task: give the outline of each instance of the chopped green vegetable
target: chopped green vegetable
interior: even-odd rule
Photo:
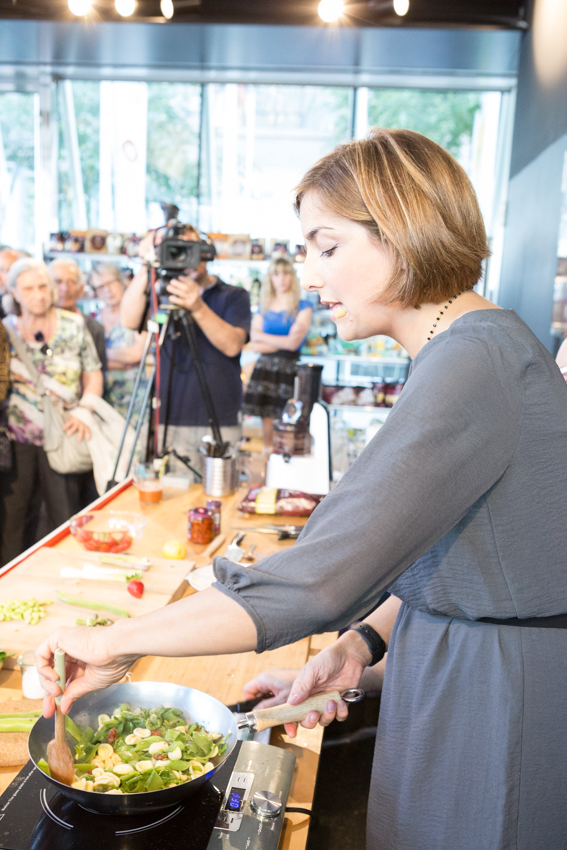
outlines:
[[[39,602],[34,598],[27,600],[17,600],[11,599],[0,601],[0,622],[14,620],[22,620],[31,625],[36,625],[40,619],[46,617],[45,606],[52,604],[51,600]]]
[[[83,730],[72,721],[66,727],[76,741],[76,780],[74,787],[101,793],[118,788],[124,793],[134,793],[158,790],[187,782],[210,773],[217,761],[227,749],[227,740],[218,733],[210,733],[198,724],[188,724],[181,710],[171,708],[133,709],[125,702],[109,716],[105,714],[99,716],[99,728],[94,732],[90,729]]]
[[[98,610],[102,610],[111,612],[123,617],[128,618],[130,617],[129,613],[123,609],[103,602],[97,602],[85,599],[78,599],[57,591],[57,596],[58,600],[64,603],[75,606],[80,607]]]
[[[42,771],[49,776],[51,776],[50,770],[48,765],[46,761],[44,759],[40,759],[37,763],[37,767]]]

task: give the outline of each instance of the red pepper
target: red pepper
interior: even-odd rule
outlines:
[[[144,584],[139,580],[133,580],[128,584],[127,589],[130,594],[136,598],[141,598],[143,594],[144,590]]]

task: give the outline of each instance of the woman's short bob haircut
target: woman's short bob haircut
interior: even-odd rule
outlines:
[[[392,252],[393,272],[385,294],[388,303],[398,303],[404,307],[418,307],[423,303],[439,303],[460,292],[472,289],[481,277],[482,261],[490,255],[483,221],[474,190],[464,170],[448,152],[425,136],[409,130],[374,128],[367,139],[344,144],[317,162],[306,174],[296,189],[295,206],[298,212],[305,194],[313,192],[324,207],[363,226]]]

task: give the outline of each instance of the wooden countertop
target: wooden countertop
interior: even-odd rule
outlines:
[[[132,680],[173,682],[205,691],[226,704],[236,703],[241,697],[243,685],[258,673],[270,667],[302,667],[309,657],[333,639],[333,635],[322,635],[259,655],[254,652],[203,658],[172,658],[148,657],[140,660],[132,669]],[[172,539],[187,541],[187,509],[205,504],[206,498],[200,485],[194,485],[188,490],[166,489],[161,502],[156,505],[141,505],[135,487],[129,487],[116,495],[109,506],[118,510],[132,510],[143,514],[148,520],[143,538],[133,545],[131,553],[159,557],[165,541]],[[309,809],[312,803],[323,729],[307,730],[300,728],[298,738],[291,740],[279,729],[272,731],[271,744],[289,749],[298,758],[288,804]],[[251,516],[237,513],[236,508],[246,491],[241,490],[233,496],[221,498],[222,506],[221,530],[228,539],[216,554],[221,554],[236,533],[232,526],[256,526],[268,524],[304,524],[304,519],[268,516]],[[295,813],[286,816],[279,850],[303,850],[306,844],[309,822],[308,816]],[[255,543],[257,548],[254,554],[260,557],[293,545],[293,541],[278,541],[276,536],[247,531],[242,546]],[[21,698],[19,671],[0,671],[0,700]],[[211,562],[202,555],[207,546],[198,546],[187,542],[187,559],[196,562],[197,568]],[[0,792],[4,791],[20,768],[1,768],[0,773]],[[81,548],[76,540],[68,534],[55,543],[55,547],[67,550]],[[188,585],[186,595],[196,592]]]

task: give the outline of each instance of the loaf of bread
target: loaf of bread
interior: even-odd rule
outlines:
[[[28,747],[28,733],[24,732],[6,732],[0,734],[0,767],[6,767],[17,766],[25,764],[29,760]],[[42,710],[42,700],[9,700],[0,702],[0,714],[5,713],[25,713],[36,710]]]

